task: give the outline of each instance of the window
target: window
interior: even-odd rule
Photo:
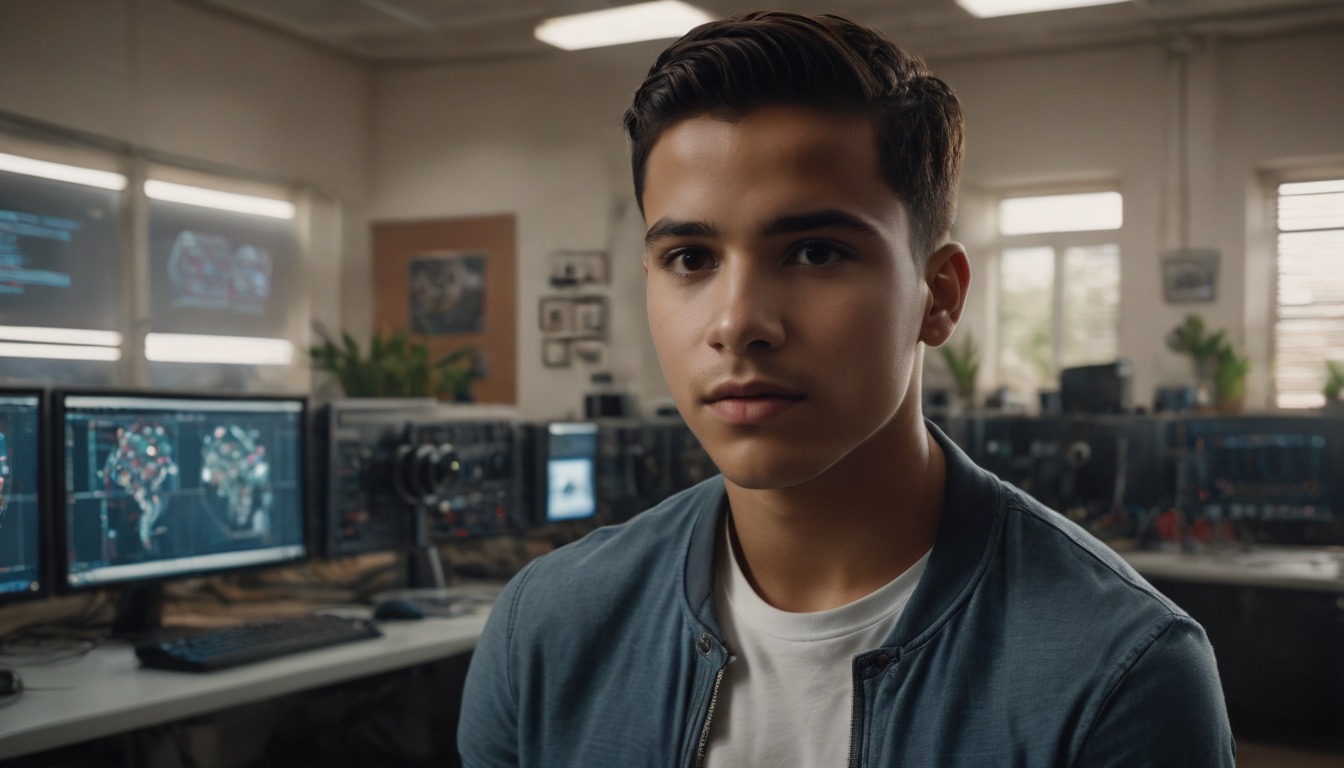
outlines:
[[[999,205],[999,229],[1003,246],[999,268],[998,313],[999,379],[1024,395],[1055,386],[1061,368],[1112,361],[1117,358],[1120,272],[1120,250],[1114,235],[1123,223],[1123,201],[1118,192],[1004,198]]]
[[[13,381],[77,381],[88,386],[112,384],[122,354],[120,220],[126,176],[115,172],[0,153],[0,376]],[[115,167],[115,159],[99,158],[102,163]]]
[[[307,327],[302,221],[287,186],[155,164],[135,165],[127,156],[93,147],[35,140],[0,132],[0,378],[10,382],[94,386],[131,385],[167,389],[279,390],[306,385],[304,370],[290,366]]]
[[[1325,361],[1344,359],[1344,179],[1280,184],[1278,188],[1277,295],[1274,334],[1275,353],[1274,376],[1276,405],[1281,408],[1312,408],[1324,406]]]

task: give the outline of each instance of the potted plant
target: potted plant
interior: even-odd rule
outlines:
[[[428,346],[422,342],[409,343],[405,333],[397,333],[386,339],[376,336],[372,339],[368,358],[363,358],[357,341],[348,333],[343,333],[341,346],[329,340],[310,348],[310,354],[315,368],[335,374],[347,397],[413,397],[436,396],[463,402],[472,401],[472,382],[477,374],[474,348],[460,348],[431,363]]]
[[[1196,313],[1186,316],[1185,322],[1170,331],[1166,338],[1167,347],[1177,353],[1189,355],[1192,361],[1196,378],[1197,394],[1198,405],[1207,406],[1215,399],[1217,370],[1219,366],[1219,355],[1225,344],[1225,331],[1208,334],[1202,317]]]
[[[1251,363],[1248,357],[1242,357],[1237,355],[1231,345],[1227,344],[1219,350],[1215,372],[1216,395],[1215,404],[1216,410],[1222,413],[1237,413],[1242,410],[1244,397],[1245,379],[1251,368]]]
[[[1327,378],[1323,393],[1326,399],[1325,410],[1332,412],[1344,411],[1344,402],[1341,398],[1341,394],[1344,390],[1344,361],[1325,361]]]
[[[963,406],[969,409],[974,405],[975,386],[978,369],[978,354],[970,334],[966,334],[959,348],[949,344],[942,347],[941,352],[948,368],[956,382],[958,396]]]

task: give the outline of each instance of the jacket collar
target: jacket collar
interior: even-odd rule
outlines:
[[[988,564],[991,542],[997,535],[1005,512],[999,481],[976,465],[937,426],[925,420],[928,429],[945,453],[947,465],[943,512],[934,546],[922,577],[886,645],[904,647],[921,645],[968,599]],[[690,503],[696,510],[692,528],[680,543],[686,555],[682,583],[687,618],[700,630],[722,638],[714,602],[715,552],[728,500],[721,476],[715,476],[692,489]]]

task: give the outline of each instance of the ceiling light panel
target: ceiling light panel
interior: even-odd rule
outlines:
[[[281,219],[293,219],[296,212],[294,204],[285,200],[225,192],[217,190],[156,180],[148,180],[143,184],[146,196],[153,199]]]
[[[0,342],[0,357],[38,359],[53,359],[76,360],[105,361],[110,362],[120,360],[121,352],[118,347],[54,344]]]
[[[9,172],[90,186],[117,191],[123,190],[127,184],[127,178],[122,174],[44,161],[18,156],[0,153],[0,170]]]
[[[13,326],[0,326],[0,340],[17,341],[53,344],[64,344],[111,347],[119,347],[122,341],[121,334],[114,331],[41,327]]]
[[[207,363],[261,365],[288,365],[293,361],[294,349],[292,342],[284,339],[160,333],[148,333],[145,338],[145,355],[148,360],[155,362]]]
[[[974,16],[981,18],[988,18],[1103,5],[1117,4],[1129,0],[956,0],[957,4]]]
[[[680,37],[693,28],[714,19],[710,12],[677,0],[658,0],[596,11],[547,19],[535,28],[535,36],[538,40],[565,50],[578,50],[652,40]]]

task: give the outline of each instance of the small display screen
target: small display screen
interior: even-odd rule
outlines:
[[[0,396],[0,598],[7,594],[37,592],[40,587],[39,504],[39,400],[37,396]]]
[[[547,496],[546,515],[548,522],[593,517],[597,509],[594,478],[594,470],[597,447],[597,428],[595,424],[579,423],[555,423],[548,426]]]
[[[69,584],[76,587],[222,570],[294,560],[304,557],[303,404],[297,400],[207,400],[146,396],[65,396],[64,403],[63,467]]]

